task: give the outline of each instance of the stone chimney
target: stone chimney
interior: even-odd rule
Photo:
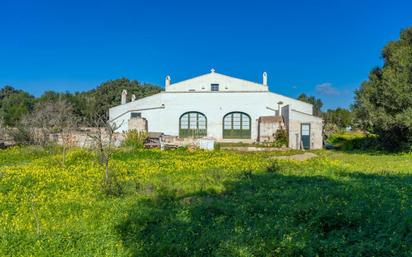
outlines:
[[[165,79],[165,90],[168,91],[170,87],[171,83],[171,79],[169,75],[167,75]]]
[[[263,72],[262,79],[262,83],[264,86],[268,86],[267,81],[267,73],[265,72]]]
[[[127,91],[125,90],[123,90],[121,96],[121,103],[122,105],[127,103]]]

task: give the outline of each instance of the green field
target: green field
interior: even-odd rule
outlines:
[[[61,155],[55,150],[24,147],[0,150],[0,256],[378,256],[412,256],[412,154],[355,153],[334,151],[317,151],[319,157],[306,161],[275,161],[272,157],[283,153],[240,153],[225,151],[210,152],[179,150],[168,151],[119,149],[110,163],[117,180],[119,196],[107,196],[102,190],[103,169],[97,162],[93,152],[79,149],[69,150],[64,168],[61,164]]]

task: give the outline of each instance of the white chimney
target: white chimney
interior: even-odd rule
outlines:
[[[171,83],[171,79],[169,75],[167,75],[165,79],[165,89],[167,92],[170,87]]]
[[[123,90],[121,96],[121,104],[126,104],[127,102],[127,91],[125,90]]]
[[[282,116],[281,111],[281,105],[283,105],[283,103],[284,102],[280,101],[276,104],[278,104],[278,107],[277,116]]]
[[[133,103],[136,99],[136,95],[134,94],[132,94],[131,100]]]
[[[265,86],[267,86],[267,73],[265,72],[263,72],[262,79],[263,83],[261,83]]]

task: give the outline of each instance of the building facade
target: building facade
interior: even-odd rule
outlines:
[[[133,96],[131,102],[126,102],[127,92],[122,93],[122,104],[109,109],[109,119],[120,126],[119,131],[126,131],[134,127],[129,125],[136,122],[132,119],[143,119],[148,132],[161,132],[167,135],[183,137],[211,137],[218,141],[249,142],[271,140],[277,129],[287,129],[290,148],[318,149],[322,147],[322,119],[314,116],[312,105],[295,99],[270,92],[267,83],[267,74],[263,72],[262,83],[256,83],[220,74],[212,70],[210,73],[180,82],[172,84],[169,76],[166,77],[164,92],[137,100]],[[276,124],[268,124],[273,120]]]

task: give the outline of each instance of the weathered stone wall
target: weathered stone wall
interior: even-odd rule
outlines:
[[[311,122],[311,148],[314,149],[322,149],[323,147],[323,137],[322,133],[323,129],[323,122],[321,121],[317,121],[319,122]]]
[[[147,132],[147,126],[148,128],[147,120],[144,118],[130,118],[128,121],[128,130],[135,130],[141,132]]]
[[[38,143],[43,142],[48,142],[55,143],[61,145],[66,144],[70,146],[85,147],[94,147],[95,141],[92,137],[98,134],[98,128],[91,128],[83,127],[62,133],[58,133],[46,134],[48,136],[45,137],[41,129],[31,129],[31,133],[34,141]],[[5,146],[12,146],[16,144],[13,139],[11,135],[8,135],[7,131],[2,130],[0,136],[0,141],[4,143]],[[113,145],[120,146],[125,136],[121,133],[114,133],[113,138]],[[107,142],[109,138],[108,134],[104,128],[100,128],[102,134],[103,142]]]
[[[95,141],[93,137],[98,135],[99,129],[102,134],[103,142],[107,143],[109,139],[109,135],[105,129],[106,128],[84,128],[86,127],[74,130],[64,133],[56,133],[50,135],[50,141],[54,142],[61,145],[66,144],[71,146],[84,147],[95,147]],[[124,133],[114,133],[112,141],[115,146],[120,146],[124,139]]]
[[[282,117],[278,116],[267,116],[263,117],[260,117],[258,121],[259,126],[258,127],[258,136],[257,141],[260,142],[274,142],[275,140],[276,132],[280,129],[284,129],[284,125]]]

